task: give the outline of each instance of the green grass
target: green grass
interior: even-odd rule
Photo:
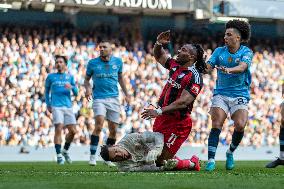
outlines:
[[[236,168],[232,171],[225,171],[225,162],[217,162],[217,169],[213,172],[208,173],[203,170],[199,172],[172,172],[150,173],[123,173],[117,172],[116,168],[110,168],[102,164],[92,167],[85,162],[76,162],[70,165],[59,166],[52,162],[18,163],[0,163],[0,189],[21,189],[81,189],[85,188],[100,189],[106,188],[107,189],[147,189],[151,188],[160,189],[177,189],[181,188],[188,189],[199,189],[203,188],[208,189],[234,189],[232,188],[249,189],[257,188],[260,189],[279,189],[284,187],[284,166],[273,169],[265,169],[264,166],[267,162],[259,161],[241,161],[236,163]]]

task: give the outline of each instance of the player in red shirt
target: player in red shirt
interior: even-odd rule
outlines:
[[[179,50],[175,59],[168,57],[162,46],[170,42],[170,31],[166,31],[158,35],[154,48],[154,54],[156,61],[160,63],[164,67],[169,70],[169,77],[160,97],[158,103],[158,107],[154,109],[149,108],[145,108],[142,114],[142,119],[147,119],[156,118],[153,127],[153,131],[161,133],[164,135],[164,147],[162,153],[157,158],[156,165],[162,165],[164,160],[172,159],[184,141],[187,139],[192,127],[192,121],[190,116],[193,106],[194,100],[200,92],[203,84],[202,73],[205,73],[206,64],[204,58],[204,51],[200,45],[196,44],[184,44]],[[177,165],[189,164],[183,160],[177,159]]]

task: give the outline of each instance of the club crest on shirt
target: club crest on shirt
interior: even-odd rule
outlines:
[[[118,66],[114,65],[112,67],[114,70],[118,68],[116,67]]]
[[[233,59],[230,55],[227,60],[228,60],[229,64],[230,63],[234,60]]]
[[[196,84],[193,84],[191,88],[191,92],[196,95],[198,95],[200,91],[200,86]]]
[[[171,78],[170,77],[167,81],[171,86],[172,84],[172,87],[179,89],[181,88],[181,84],[178,83]]]

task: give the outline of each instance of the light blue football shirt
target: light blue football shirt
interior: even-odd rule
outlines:
[[[236,97],[245,97],[248,101],[250,98],[250,89],[251,79],[250,66],[252,62],[253,53],[248,47],[241,45],[239,49],[235,54],[231,54],[226,46],[216,48],[208,62],[213,68],[216,66],[224,66],[228,68],[238,66],[240,62],[245,62],[248,66],[247,70],[241,73],[233,74],[227,74],[219,70],[217,72],[217,78],[216,85],[214,91],[214,95],[222,95],[235,98]]]
[[[47,106],[56,107],[65,107],[70,108],[72,107],[71,94],[71,90],[75,96],[79,95],[78,94],[78,89],[75,83],[74,77],[72,75],[64,73],[50,73],[52,74],[48,74],[48,75],[45,82],[45,101],[47,105]],[[69,83],[72,87],[71,89],[72,90],[68,89],[64,86]]]
[[[118,75],[122,73],[123,65],[122,61],[121,59],[117,57],[111,56],[110,60],[107,62],[102,61],[100,57],[90,60],[87,66],[87,70],[86,73],[89,77],[92,77],[93,83],[93,99],[101,99],[113,97],[117,97],[119,96],[118,83]]]

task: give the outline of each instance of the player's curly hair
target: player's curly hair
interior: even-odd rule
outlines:
[[[205,72],[206,68],[206,64],[204,56],[204,51],[202,47],[198,44],[192,44],[192,46],[196,48],[197,56],[197,58],[195,66],[197,70],[201,73],[205,73],[206,71]]]
[[[235,19],[233,20],[231,20],[226,23],[226,29],[230,28],[234,28],[234,29],[238,30],[241,36],[241,41],[246,43],[247,42],[249,41],[251,34],[251,28],[249,23],[241,20]]]
[[[103,145],[101,148],[100,156],[106,161],[110,161],[109,156],[109,148],[108,150],[109,146],[107,145]]]

